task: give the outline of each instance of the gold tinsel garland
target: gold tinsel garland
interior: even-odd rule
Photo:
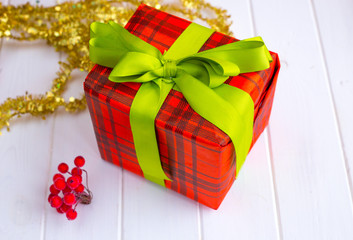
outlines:
[[[88,0],[77,2],[67,2],[50,7],[36,6],[28,4],[16,6],[3,6],[0,2],[0,38],[11,39],[22,41],[30,41],[38,39],[45,39],[49,45],[53,46],[58,51],[66,53],[67,57],[66,62],[59,62],[61,71],[57,72],[57,77],[53,80],[51,89],[43,95],[39,95],[35,96],[27,93],[23,96],[19,96],[15,98],[9,98],[0,105],[0,130],[6,126],[9,131],[10,119],[26,114],[43,118],[49,114],[54,112],[59,106],[64,106],[67,112],[75,112],[84,109],[86,105],[84,97],[78,98],[70,97],[67,102],[62,96],[64,90],[73,70],[78,68],[82,71],[89,71],[93,66],[89,59],[88,53],[89,27],[90,23],[94,21],[106,22],[112,20],[124,26],[137,7],[142,1],[138,0],[118,0],[114,1],[100,0]],[[228,22],[229,18],[225,10],[214,7],[203,0],[177,0],[175,3],[165,4],[161,1],[155,0],[144,1],[144,3],[154,7],[180,16],[192,20],[200,19],[206,23],[212,28],[216,30],[227,34],[231,34],[229,30],[230,22]]]

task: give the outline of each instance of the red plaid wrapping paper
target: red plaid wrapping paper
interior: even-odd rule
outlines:
[[[171,189],[214,209],[218,208],[236,177],[234,148],[229,137],[215,126],[193,111],[181,93],[171,89],[155,120],[156,131],[162,166],[165,172],[173,181],[166,181],[166,187]],[[130,106],[141,84],[137,83],[115,83],[107,80],[112,69],[95,65],[85,80],[84,87],[87,101],[100,153],[102,158],[137,174],[143,176],[136,157],[129,119]],[[142,4],[137,10],[126,25],[126,29],[133,34],[159,49],[162,53],[170,47],[178,37],[188,26],[190,22]],[[226,83],[232,86],[242,89],[250,94],[255,103],[255,111],[253,141],[253,145],[268,123],[273,100],[278,72],[280,66],[277,54],[271,52],[273,60],[269,69],[258,72],[243,74],[228,79]],[[205,50],[236,41],[234,38],[215,32],[207,41],[199,51]]]

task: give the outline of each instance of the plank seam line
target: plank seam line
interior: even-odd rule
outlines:
[[[272,196],[274,200],[273,205],[275,212],[275,222],[277,229],[277,239],[281,240],[282,238],[283,240],[283,232],[281,220],[281,216],[280,211],[278,194],[277,187],[275,179],[275,172],[273,158],[272,145],[270,132],[270,128],[268,125],[267,129],[264,130],[263,134],[265,134],[265,142],[267,154],[267,158],[270,166],[269,167],[270,174],[271,180]],[[253,7],[252,0],[248,0],[249,6],[249,10],[251,18],[251,22],[253,35],[257,35],[257,31],[255,21],[254,9]]]
[[[118,240],[122,240],[123,238],[123,203],[123,192],[124,194],[123,187],[123,174],[124,172],[122,168],[121,167],[120,176],[120,203],[118,209],[118,230],[117,237]]]
[[[53,117],[53,121],[51,131],[51,140],[49,148],[50,150],[49,164],[48,165],[47,178],[48,180],[46,186],[46,191],[44,203],[44,210],[41,219],[41,223],[40,240],[45,240],[47,217],[47,197],[49,194],[49,187],[51,183],[50,171],[52,167],[53,159],[53,153],[54,139],[55,125],[57,112],[54,112]],[[61,61],[63,57],[62,53],[60,51],[59,53],[59,60]]]
[[[202,240],[202,219],[200,205],[201,204],[197,203],[197,221],[198,235],[198,239],[201,240]]]
[[[269,126],[265,129],[263,133],[265,136],[265,142],[267,154],[267,159],[269,160],[270,166],[269,166],[271,181],[272,179],[272,186],[271,184],[274,201],[275,215],[275,216],[277,228],[277,235],[278,239],[283,239],[283,230],[281,221],[281,217],[279,204],[279,200],[277,186],[275,179],[275,172],[273,156],[272,145],[270,130],[270,126]]]
[[[315,10],[315,6],[313,0],[309,0],[309,6],[313,20],[316,38],[318,43],[319,51],[321,59],[324,72],[324,77],[328,88],[329,100],[331,104],[331,107],[333,111],[334,122],[336,126],[339,144],[340,151],[343,159],[343,163],[345,170],[346,176],[346,180],[348,184],[350,199],[351,209],[353,215],[353,201],[352,184],[352,180],[349,173],[349,168],[348,159],[345,151],[343,145],[342,131],[339,123],[335,99],[334,100],[331,82],[331,77],[329,71],[325,52],[323,46],[322,36],[319,28],[317,15]]]
[[[52,166],[54,139],[55,122],[56,118],[56,111],[53,115],[53,121],[51,131],[51,140],[49,150],[50,148],[50,154],[48,167],[47,176],[47,180],[44,202],[44,210],[41,219],[41,224],[40,238],[41,240],[45,240],[47,217],[47,197],[49,194],[49,187],[51,183],[50,172]],[[59,56],[59,59],[61,59],[61,53]]]
[[[255,23],[254,11],[253,7],[252,0],[248,0],[249,10],[250,18],[251,22],[252,32],[253,36],[257,34],[257,31]]]
[[[54,139],[55,125],[57,112],[54,112],[53,117],[53,121],[51,130],[51,134],[50,151],[50,155],[48,167],[47,176],[48,181],[47,181],[45,198],[44,203],[44,210],[43,215],[41,219],[41,232],[40,238],[41,240],[45,240],[47,217],[47,197],[49,194],[49,187],[51,183],[50,171],[52,167],[53,159],[53,153]],[[60,51],[59,53],[59,60],[61,61],[63,57],[62,53]]]

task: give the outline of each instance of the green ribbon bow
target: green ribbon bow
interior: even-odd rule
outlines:
[[[212,30],[193,23],[181,34],[168,51],[163,54],[156,48],[130,33],[119,25],[113,22],[106,24],[95,22],[91,24],[91,34],[89,54],[92,61],[100,65],[113,68],[108,80],[116,82],[138,82],[143,83],[139,89],[133,101],[130,112],[130,121],[137,158],[140,166],[146,178],[159,184],[165,186],[164,180],[170,180],[165,174],[162,168],[159,153],[155,130],[155,119],[160,108],[172,88],[182,93],[194,111],[226,133],[234,144],[236,156],[236,173],[238,173],[245,159],[250,147],[252,138],[254,111],[254,104],[249,94],[237,88],[228,85],[223,83],[231,76],[235,76],[241,73],[252,72],[267,69],[272,59],[268,51],[260,37],[235,42],[197,53],[202,46],[212,34]]]

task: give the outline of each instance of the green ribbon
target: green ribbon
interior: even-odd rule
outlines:
[[[252,139],[254,111],[254,104],[249,94],[244,91],[223,83],[231,76],[235,76],[241,73],[252,72],[267,69],[272,59],[265,45],[260,37],[243,40],[197,53],[213,32],[209,29],[193,23],[182,33],[169,50],[162,55],[158,49],[135,36],[119,25],[113,22],[106,24],[95,22],[91,24],[90,55],[90,59],[97,64],[113,68],[108,80],[116,82],[138,82],[143,83],[139,89],[133,101],[130,111],[130,121],[137,158],[140,166],[146,178],[165,187],[165,180],[170,180],[163,171],[161,164],[155,130],[155,118],[170,90],[174,89],[182,93],[194,111],[226,133],[233,142],[236,155],[236,173],[238,173],[245,159],[250,147]]]

